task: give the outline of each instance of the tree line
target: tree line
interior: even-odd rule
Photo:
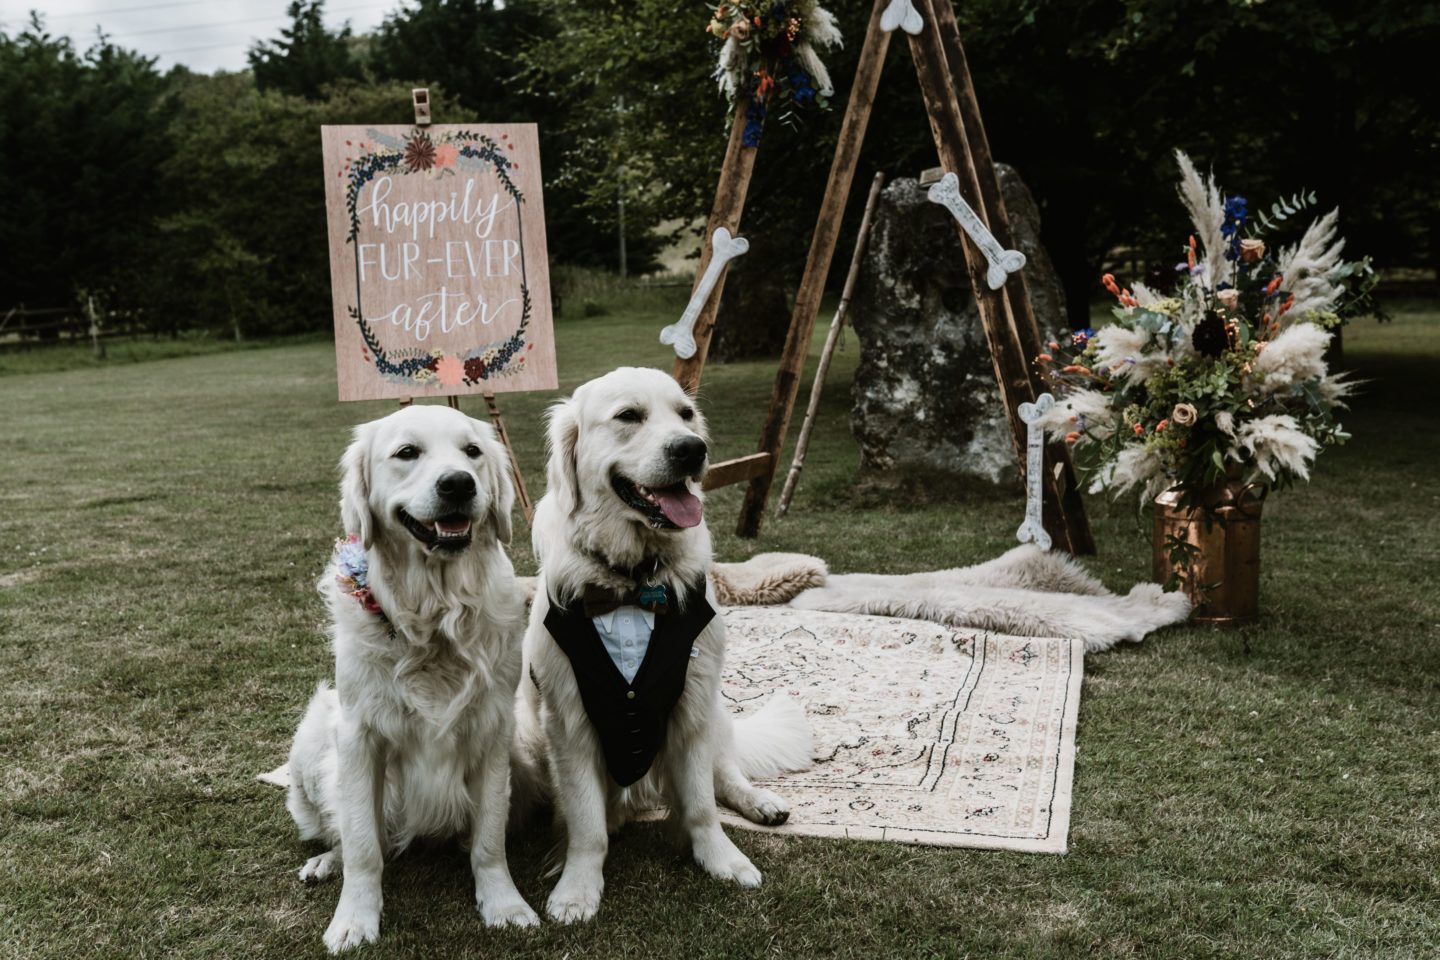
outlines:
[[[403,121],[410,116],[410,88],[430,86],[436,122],[533,121],[539,125],[551,256],[557,262],[614,269],[622,199],[631,271],[653,268],[656,253],[708,213],[729,124],[716,85],[706,6],[658,0],[418,0],[394,11],[369,35],[324,26],[322,0],[297,0],[280,34],[251,48],[248,71],[201,76],[181,66],[161,73],[153,60],[101,36],[85,49],[48,31],[41,15],[0,41],[0,306],[55,306],[94,297],[107,309],[131,312],[157,333],[207,327],[248,337],[326,329],[331,317],[319,125]],[[1108,252],[1122,245],[1163,271],[1174,259],[1184,216],[1174,199],[1171,151],[1178,146],[1214,169],[1222,183],[1260,205],[1303,188],[1338,206],[1353,248],[1386,265],[1435,266],[1440,256],[1440,136],[1428,55],[1440,47],[1440,4],[1376,0],[971,0],[956,8],[996,158],[1017,167],[1041,204],[1044,238],[1079,322]],[[758,255],[745,258],[746,289],[772,289],[780,301],[753,300],[771,328],[784,331],[783,291],[799,279],[871,2],[831,0],[848,42],[828,60],[836,86],[835,110],[765,127],[744,224]],[[875,169],[912,177],[936,161],[905,42],[891,48],[857,183]]]

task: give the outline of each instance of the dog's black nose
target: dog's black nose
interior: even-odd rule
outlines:
[[[687,473],[694,473],[703,465],[708,451],[705,441],[694,434],[671,439],[666,446],[666,455],[675,464]]]
[[[461,502],[466,501],[474,497],[476,490],[476,481],[471,473],[460,471],[454,471],[443,475],[436,481],[436,491],[441,498],[454,502]]]

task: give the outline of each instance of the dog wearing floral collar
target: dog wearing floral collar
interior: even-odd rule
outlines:
[[[716,877],[754,888],[762,874],[720,828],[716,800],[752,821],[772,825],[784,822],[790,809],[782,797],[753,785],[752,779],[810,766],[810,733],[802,706],[789,696],[777,696],[750,718],[734,722],[720,699],[725,634],[708,576],[712,542],[703,521],[701,485],[708,454],[704,420],[695,403],[669,375],[654,369],[623,368],[583,385],[549,412],[548,491],[537,507],[532,537],[541,567],[525,640],[526,682],[522,682],[517,719],[516,796],[538,794],[552,799],[567,840],[562,874],[546,905],[551,918],[564,922],[589,920],[599,910],[608,837],[632,813],[664,802],[687,839],[697,864]]]
[[[332,953],[377,940],[381,918],[383,861],[418,837],[468,834],[477,905],[486,924],[529,926],[539,921],[513,885],[505,854],[515,690],[521,674],[523,600],[503,547],[511,540],[513,499],[506,453],[489,425],[445,407],[416,405],[358,427],[342,461],[341,512],[346,532],[318,586],[328,606],[335,661],[335,686],[320,685],[297,729],[289,759],[290,787],[287,805],[304,838],[322,840],[330,849],[306,862],[299,875],[305,881],[321,881],[343,870],[342,893],[323,940]]]

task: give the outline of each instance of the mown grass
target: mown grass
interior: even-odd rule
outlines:
[[[1372,382],[1348,419],[1355,441],[1324,456],[1313,483],[1272,499],[1265,512],[1262,624],[1239,633],[1180,628],[1087,662],[1070,853],[1051,856],[738,835],[767,880],[752,893],[710,882],[652,825],[628,827],[611,852],[603,911],[588,927],[499,934],[484,929],[473,909],[465,859],[447,844],[413,851],[387,867],[383,941],[362,956],[685,957],[1428,957],[1440,940],[1437,772],[1440,768],[1440,608],[1435,595],[1440,489],[1430,407],[1440,355],[1440,312],[1408,309],[1392,325],[1356,324],[1347,333],[1347,360]],[[390,404],[337,405],[330,345],[314,343],[0,378],[0,679],[0,955],[19,957],[317,957],[338,886],[303,887],[293,873],[310,851],[296,839],[279,792],[252,779],[283,757],[305,696],[330,668],[314,586],[337,530],[334,466],[351,424],[390,411]],[[1017,493],[968,489],[915,504],[857,485],[847,389],[857,350],[839,355],[795,506],[753,543],[731,535],[741,491],[718,491],[708,509],[722,559],[775,549],[819,553],[838,570],[908,571],[984,560],[1009,546],[1022,509]],[[622,363],[669,364],[654,335],[677,311],[684,289],[610,302],[611,314],[585,319],[568,304],[558,329],[563,388]],[[722,457],[748,452],[757,438],[774,363],[711,366],[702,397]],[[1090,566],[1117,588],[1148,575],[1149,542],[1132,509],[1090,501],[1101,553]],[[533,492],[541,486],[540,395],[502,399]],[[517,882],[534,906],[544,902],[543,837],[524,837],[511,850]],[[515,544],[517,568],[533,570],[528,544]]]

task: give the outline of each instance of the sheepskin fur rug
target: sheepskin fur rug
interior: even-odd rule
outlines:
[[[800,609],[904,617],[1019,636],[1080,638],[1089,652],[1105,651],[1122,641],[1138,642],[1155,629],[1186,620],[1192,605],[1182,592],[1164,593],[1158,584],[1141,583],[1122,596],[1110,592],[1073,558],[1060,552],[1046,552],[1033,545],[1022,545],[993,560],[973,566],[904,575],[847,574],[828,576],[824,585],[802,592],[789,605]]]

